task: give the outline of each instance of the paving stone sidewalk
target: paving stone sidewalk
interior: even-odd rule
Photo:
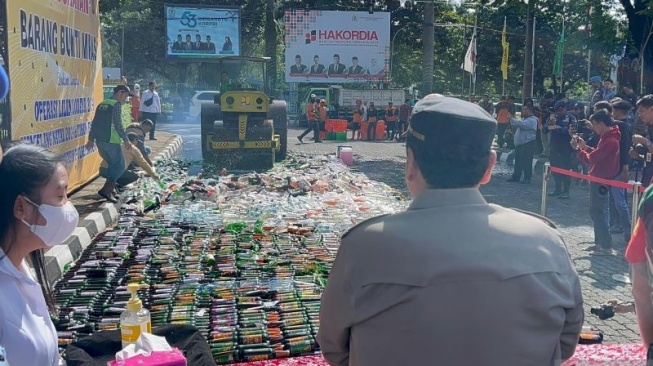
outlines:
[[[626,343],[639,342],[638,330],[634,314],[618,314],[614,317],[603,321],[590,314],[590,308],[613,298],[622,301],[632,300],[631,286],[614,280],[612,276],[616,274],[628,275],[628,266],[622,254],[625,244],[622,233],[613,235],[614,246],[618,251],[617,256],[594,256],[588,249],[593,243],[593,230],[588,210],[589,202],[589,192],[572,182],[571,199],[567,200],[549,199],[547,217],[555,222],[563,236],[580,277],[585,304],[585,316],[586,322],[604,331],[606,343]],[[313,154],[335,153],[339,145],[351,145],[355,154],[355,165],[353,169],[364,173],[372,179],[384,182],[407,195],[404,180],[405,145],[403,143],[380,141],[376,142],[356,141],[337,142],[329,141],[317,144],[305,139],[305,144],[299,144],[296,137],[304,130],[292,128],[289,132],[289,151]],[[541,204],[542,176],[535,172],[531,186],[506,182],[512,172],[512,167],[501,161],[495,169],[491,183],[482,187],[481,191],[489,202],[539,213]]]

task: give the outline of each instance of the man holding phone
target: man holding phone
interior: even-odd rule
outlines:
[[[608,111],[600,110],[590,117],[594,130],[600,137],[597,147],[587,146],[584,140],[576,135],[572,137],[570,146],[576,151],[580,161],[589,164],[589,175],[597,178],[612,179],[617,175],[620,169],[620,160],[619,151],[621,134]],[[598,244],[598,254],[612,255],[613,251],[611,247],[612,241],[606,212],[608,211],[609,187],[603,184],[590,182],[590,216],[594,225],[595,244]]]
[[[514,170],[512,176],[507,182],[520,182],[523,173],[523,181],[520,183],[530,184],[532,175],[532,163],[535,150],[537,126],[538,122],[533,110],[534,107],[526,105],[522,108],[521,120],[517,120],[511,115],[510,123],[512,127],[516,129],[514,137],[515,149],[515,159]]]
[[[572,149],[570,145],[570,140],[569,127],[577,122],[575,117],[567,112],[567,103],[563,100],[558,100],[554,106],[554,112],[550,116],[546,128],[544,132],[549,135],[550,147],[550,165],[562,169],[571,170],[571,159]],[[555,191],[548,193],[549,196],[561,199],[570,199],[569,192],[571,181],[570,176],[554,173],[555,185]]]

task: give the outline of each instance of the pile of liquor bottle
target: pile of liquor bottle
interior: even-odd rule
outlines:
[[[289,162],[264,174],[232,174],[222,171],[204,171],[197,176],[188,176],[185,163],[170,161],[160,162],[156,168],[163,179],[158,182],[145,178],[123,192],[122,216],[115,227],[99,235],[54,287],[60,314],[55,321],[62,349],[75,340],[100,330],[117,329],[129,295],[125,285],[135,282],[148,285],[138,293],[145,307],[151,311],[153,326],[168,324],[189,324],[198,328],[207,339],[217,365],[311,354],[320,350],[316,340],[321,292],[325,287],[342,232],[361,220],[405,208],[406,202],[390,187],[354,173],[333,159],[295,156]]]

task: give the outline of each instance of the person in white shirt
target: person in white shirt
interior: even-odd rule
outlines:
[[[59,360],[57,333],[50,317],[55,311],[54,299],[46,276],[43,253],[48,248],[64,243],[78,225],[78,212],[67,197],[68,179],[66,169],[61,161],[51,152],[39,146],[24,144],[18,144],[7,149],[0,165],[0,238],[0,326],[0,345],[6,350],[8,364],[12,365],[58,366]],[[28,260],[34,269],[36,280],[28,265]]]
[[[153,122],[153,126],[149,133],[149,140],[156,140],[155,135],[155,131],[157,119],[161,112],[161,102],[158,94],[156,91],[157,84],[153,81],[148,84],[148,90],[142,93],[140,110],[141,114],[141,120],[149,119]]]

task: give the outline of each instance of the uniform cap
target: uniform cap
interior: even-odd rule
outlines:
[[[456,151],[467,149],[490,151],[497,127],[497,122],[489,113],[476,104],[456,98],[448,97],[437,94],[430,94],[416,103],[411,116],[411,121],[406,134],[408,146],[419,146],[429,149],[444,150],[454,147]]]
[[[124,85],[119,85],[115,87],[114,86],[113,92],[116,93],[124,91],[129,93],[130,96],[133,96],[133,94],[128,86]]]
[[[617,109],[625,111],[627,111],[631,110],[633,106],[628,102],[622,99],[620,99],[611,104],[613,108],[613,109]]]
[[[560,108],[565,107],[563,108],[567,109],[567,102],[566,102],[562,100],[558,100],[554,105],[554,110],[558,110]]]
[[[600,76],[594,76],[590,78],[590,83],[601,83],[601,81],[602,81]]]

